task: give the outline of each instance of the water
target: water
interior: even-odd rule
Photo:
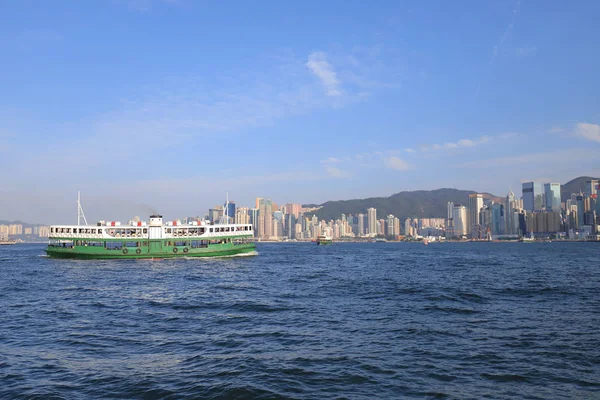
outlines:
[[[0,398],[80,399],[97,398],[353,398],[452,398],[529,399],[600,398],[600,246],[596,243],[493,243],[437,244],[380,243],[348,244],[337,243],[329,247],[310,244],[259,244],[257,257],[149,261],[69,261],[44,258],[42,245],[0,246]]]

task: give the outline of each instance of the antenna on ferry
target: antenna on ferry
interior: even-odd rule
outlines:
[[[224,213],[224,218],[223,218],[226,224],[230,223],[229,222],[229,217],[227,213],[228,213],[229,202],[228,197],[228,192],[226,192],[226,198],[225,209],[223,215]]]
[[[88,225],[83,209],[81,205],[80,197],[80,193],[78,190],[78,196],[77,200],[78,210],[77,224],[79,227],[80,223],[80,220],[82,217],[85,224],[86,225]]]

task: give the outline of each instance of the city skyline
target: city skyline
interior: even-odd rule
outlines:
[[[463,7],[450,3],[415,3],[380,2],[369,8],[360,3],[268,3],[261,7],[241,2],[233,6],[186,1],[124,0],[111,2],[59,3],[45,4],[11,3],[3,9],[5,20],[0,29],[0,50],[7,61],[0,66],[0,167],[4,171],[0,218],[44,220],[51,215],[62,221],[72,218],[72,197],[79,190],[101,217],[118,208],[125,216],[159,209],[163,214],[186,215],[221,202],[224,192],[235,193],[237,202],[250,205],[257,192],[284,202],[321,203],[330,200],[389,195],[400,191],[452,187],[499,194],[526,181],[563,182],[576,175],[600,176],[596,155],[600,145],[599,82],[596,78],[600,57],[596,51],[598,2],[586,1],[573,4],[554,2],[537,7],[528,2],[473,3]]]

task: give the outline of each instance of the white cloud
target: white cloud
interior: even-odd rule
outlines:
[[[325,160],[322,161],[322,163],[340,163],[340,159],[334,157],[330,157]]]
[[[575,129],[575,135],[582,137],[588,140],[600,143],[600,125],[593,124],[587,123],[577,123]]]
[[[463,139],[458,142],[458,144],[459,146],[464,147],[474,147],[476,144],[476,142],[472,140],[468,139]]]
[[[330,63],[326,59],[326,54],[323,52],[316,52],[309,55],[307,63],[305,64],[321,81],[326,90],[326,94],[329,96],[340,96],[341,92],[339,88],[340,83],[334,70]]]
[[[415,150],[412,148],[407,148],[404,150],[408,153],[415,153]]]
[[[384,160],[385,164],[388,168],[396,170],[405,171],[411,169],[411,167],[408,163],[401,159],[397,157],[391,156],[393,157],[389,157]]]

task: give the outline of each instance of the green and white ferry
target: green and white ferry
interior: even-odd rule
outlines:
[[[180,257],[209,257],[235,255],[255,252],[254,234],[252,224],[211,224],[207,221],[193,221],[187,224],[180,224],[175,221],[164,223],[161,215],[151,215],[148,223],[140,221],[130,222],[127,226],[115,221],[107,222],[101,221],[94,225],[56,225],[50,227],[49,245],[46,252],[49,257],[80,259],[157,259]]]

